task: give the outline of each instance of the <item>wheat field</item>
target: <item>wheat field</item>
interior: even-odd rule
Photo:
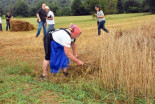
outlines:
[[[140,97],[146,99],[148,103],[150,98],[155,98],[155,44],[155,15],[149,15],[142,13],[140,14],[130,14],[114,15],[110,15],[106,16],[107,20],[106,24],[106,28],[111,32],[108,34],[102,31],[102,35],[100,36],[97,35],[97,28],[96,19],[94,19],[90,16],[66,17],[56,17],[56,28],[67,27],[71,22],[80,26],[82,31],[82,35],[78,38],[76,43],[78,52],[78,58],[82,60],[86,64],[82,67],[78,66],[72,62],[69,68],[70,77],[64,80],[64,77],[58,74],[57,78],[53,79],[53,76],[49,76],[51,80],[58,82],[65,81],[72,81],[76,78],[92,80],[101,83],[104,88],[111,91],[119,90],[120,91],[131,98],[132,103],[134,103],[133,97]],[[43,39],[43,31],[37,39],[35,36],[37,30],[32,31],[24,32],[5,32],[7,31],[0,32],[0,57],[2,57],[9,61],[11,64],[15,64],[18,59],[36,64],[34,70],[36,74],[36,77],[39,77],[42,72],[42,62],[44,58]],[[36,18],[14,18],[17,19],[25,20],[33,24],[37,27]],[[3,20],[3,29],[5,29],[5,20]]]

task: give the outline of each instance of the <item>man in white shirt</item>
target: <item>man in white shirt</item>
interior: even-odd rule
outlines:
[[[52,31],[56,30],[55,29],[54,25],[55,25],[54,17],[54,13],[50,10],[48,6],[47,7],[46,5],[45,10],[47,13],[46,22],[48,26],[47,32]]]
[[[81,33],[81,31],[77,25],[71,24],[69,29],[63,29],[57,30],[53,32],[51,31],[47,33],[44,39],[45,57],[44,61],[43,62],[43,73],[41,77],[43,80],[47,74],[47,71],[50,64],[51,73],[58,73],[60,69],[63,69],[63,74],[66,76],[68,76],[67,69],[69,65],[69,59],[73,60],[75,62],[79,65],[83,65],[83,62],[78,59],[77,60],[77,55],[75,51],[76,51],[74,41],[71,40],[79,37]],[[72,45],[73,53],[73,54],[71,53],[70,48]]]
[[[0,14],[0,31],[2,31],[2,24],[1,13]]]

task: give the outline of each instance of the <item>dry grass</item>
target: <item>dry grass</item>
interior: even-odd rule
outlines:
[[[155,31],[151,29],[155,27],[155,25],[151,25],[155,23],[155,22],[149,22],[151,23],[144,26],[136,28],[138,29],[133,29],[126,32],[120,32],[120,35],[115,34],[115,32],[111,33],[110,39],[108,36],[106,40],[101,42],[102,46],[101,45],[100,64],[100,78],[105,86],[108,88],[115,90],[115,89],[120,90],[127,93],[130,96],[139,96],[147,98],[154,97],[155,97],[155,87],[154,89],[155,83],[155,48],[154,43],[155,45],[155,40],[154,35],[155,37]]]
[[[99,79],[105,88],[113,90],[120,90],[124,93],[131,97],[139,96],[147,99],[155,97],[155,87],[154,89],[155,83],[155,28],[154,16],[148,17],[142,17],[130,18],[133,22],[123,19],[116,21],[120,21],[119,23],[114,20],[110,20],[108,23],[107,28],[110,29],[110,34],[105,34],[98,37],[97,34],[97,29],[96,22],[90,23],[89,27],[85,27],[85,24],[78,23],[82,27],[83,35],[77,40],[78,50],[79,59],[83,60],[87,64],[82,67],[77,66],[71,62],[69,70],[71,75],[69,79],[64,79],[64,77],[58,74],[58,78],[53,79],[53,76],[51,79],[58,82],[63,81],[72,81],[76,77],[82,76],[82,78],[90,78],[94,80]],[[28,32],[22,32],[18,33],[6,32],[0,33],[0,46],[1,44],[0,51],[0,57],[5,57],[12,61],[19,58],[25,61],[36,63],[36,69],[34,69],[38,76],[40,76],[42,68],[42,61],[44,57],[43,43],[42,41],[43,37],[42,36],[35,38],[36,31],[30,31]],[[64,27],[67,25],[62,25],[60,26]]]

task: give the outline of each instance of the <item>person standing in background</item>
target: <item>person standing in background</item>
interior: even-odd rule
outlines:
[[[46,22],[48,26],[48,28],[46,32],[48,33],[50,31],[54,31],[55,29],[54,25],[55,25],[54,17],[54,13],[50,10],[48,6],[47,7],[46,5],[45,10],[47,13]]]
[[[0,14],[0,31],[2,31],[2,24],[1,13]]]
[[[38,30],[36,36],[37,37],[38,37],[43,26],[43,32],[45,37],[46,33],[46,18],[45,18],[47,15],[45,11],[46,4],[43,3],[42,6],[42,8],[40,8],[37,14],[38,21],[39,25],[38,26]]]
[[[97,11],[97,14],[94,15],[96,16],[98,20],[97,24],[98,22],[98,35],[102,34],[101,33],[101,29],[103,29],[106,33],[110,33],[109,32],[105,27],[105,21],[106,23],[105,18],[103,11],[102,11],[100,6],[96,5],[98,6],[95,6],[95,10]]]
[[[11,27],[10,26],[10,21],[12,17],[13,19],[13,17],[10,12],[7,12],[6,19],[6,23],[7,27],[6,25],[6,30],[7,32],[9,27],[9,31]]]

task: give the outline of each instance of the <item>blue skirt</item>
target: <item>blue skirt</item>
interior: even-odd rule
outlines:
[[[51,73],[58,73],[60,69],[68,68],[69,64],[69,59],[66,55],[64,51],[64,47],[63,46],[59,44],[54,41],[51,41],[51,52],[50,61],[50,65]]]

